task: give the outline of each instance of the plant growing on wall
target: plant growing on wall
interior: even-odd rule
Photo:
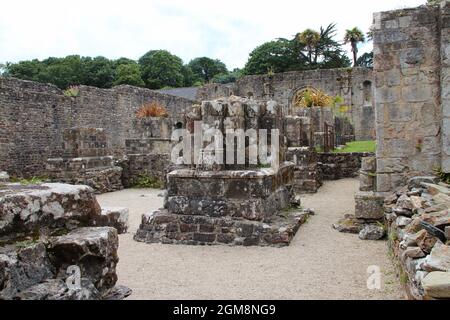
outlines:
[[[435,168],[434,171],[436,175],[440,178],[442,182],[449,184],[450,184],[450,173],[443,172],[442,169],[443,168]]]
[[[145,118],[154,117],[167,117],[168,115],[166,108],[160,104],[156,102],[152,102],[144,105],[137,111],[136,116],[137,118],[141,118],[141,119]]]
[[[64,95],[68,97],[77,97],[79,94],[79,87],[77,86],[70,86],[70,87],[63,91]]]
[[[310,88],[310,87],[300,91],[295,95],[294,100],[294,105],[297,107],[310,107],[317,106],[319,107],[332,106],[334,102],[334,98],[328,95],[323,91],[318,89]]]

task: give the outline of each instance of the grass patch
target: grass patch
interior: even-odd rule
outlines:
[[[10,178],[10,182],[16,183],[20,183],[22,185],[33,185],[40,184],[44,182],[49,178],[45,177],[33,177],[28,179],[24,178],[12,177]]]
[[[370,141],[358,141],[348,142],[345,146],[345,147],[341,149],[337,149],[332,152],[336,153],[341,153],[362,152],[375,152],[376,148],[376,142],[372,140],[368,140]]]

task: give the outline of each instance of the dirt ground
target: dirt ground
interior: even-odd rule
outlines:
[[[158,197],[159,190],[143,189],[131,189],[97,196],[101,206],[121,206],[130,208],[130,233],[120,236],[118,273],[119,283],[134,289],[130,299],[385,299],[399,299],[403,297],[398,280],[387,253],[386,241],[360,241],[356,235],[343,234],[333,230],[330,226],[346,213],[351,213],[355,209],[353,196],[358,187],[358,181],[352,178],[336,181],[326,182],[317,194],[302,196],[302,207],[314,208],[316,212],[300,229],[290,246],[283,248],[168,245],[137,243],[132,238],[141,220],[141,214],[161,207],[163,198]],[[381,289],[368,290],[367,285],[368,274],[367,268],[374,265],[379,266],[381,273]]]

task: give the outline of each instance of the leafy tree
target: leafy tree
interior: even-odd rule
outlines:
[[[308,61],[312,64],[313,63],[317,64],[318,54],[318,46],[320,42],[321,38],[321,34],[318,32],[314,30],[310,29],[306,29],[306,30],[298,34],[297,37],[298,41],[306,48],[307,52]]]
[[[41,68],[36,81],[51,83],[62,89],[64,89],[72,85],[84,84],[86,78],[86,74],[84,66],[84,62],[79,55],[71,55],[64,58],[52,58],[52,57],[42,61],[42,68]]]
[[[217,59],[216,60],[206,57],[200,57],[192,60],[188,65],[191,69],[193,73],[196,78],[205,82],[206,83],[210,81],[213,77],[219,74],[224,74],[229,73],[224,63]]]
[[[185,87],[189,87],[193,86],[196,81],[197,81],[195,76],[192,70],[189,66],[190,65],[185,65],[182,67],[183,81],[183,86]],[[203,82],[200,83],[203,84]]]
[[[241,77],[242,77],[242,70],[241,70],[237,68],[230,72],[216,75],[212,80],[213,83],[221,83],[223,84],[230,83],[234,82]]]
[[[112,86],[115,76],[116,72],[114,62],[104,57],[99,56],[94,58],[82,58],[84,73],[84,78],[82,83],[86,85],[93,86],[101,88],[109,88]]]
[[[116,76],[113,84],[118,85],[125,84],[133,86],[144,87],[145,85],[144,81],[142,80],[141,73],[139,66],[136,62],[129,63],[119,64],[116,71]]]
[[[40,61],[36,59],[28,61],[21,61],[17,63],[10,63],[6,65],[6,69],[5,74],[8,76],[26,80],[39,81],[39,75],[44,67]]]
[[[365,42],[365,38],[364,34],[359,28],[355,27],[351,29],[346,30],[346,33],[344,39],[344,43],[350,43],[352,50],[353,56],[353,60],[355,67],[357,64],[358,44],[358,43],[363,42]]]
[[[356,66],[368,68],[373,68],[373,52],[369,52],[371,53],[365,53],[359,57],[357,61]]]
[[[267,42],[259,46],[252,51],[246,64],[243,71],[244,74],[265,74],[270,70],[277,73],[287,71],[299,63],[298,57],[295,55],[292,42],[286,39],[278,39],[273,41]]]
[[[336,24],[330,24],[326,27],[321,27],[318,32],[310,29],[308,29],[303,32],[296,35],[294,43],[296,52],[298,53],[300,60],[303,60],[305,65],[302,69],[310,69],[337,68],[348,67],[350,63],[340,43],[333,39],[336,37]]]
[[[183,86],[183,61],[178,57],[165,50],[151,50],[139,59],[139,63],[141,70],[143,79],[147,87],[151,89],[160,89],[164,87],[179,87]]]

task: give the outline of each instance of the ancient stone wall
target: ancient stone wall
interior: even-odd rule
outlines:
[[[371,140],[375,138],[373,101],[372,92],[372,70],[361,68],[354,68],[352,69],[341,69],[319,70],[279,73],[272,76],[264,75],[247,76],[240,79],[235,83],[223,85],[217,84],[213,84],[205,86],[199,89],[197,95],[197,101],[208,100],[231,95],[235,95],[245,97],[253,97],[256,99],[273,99],[286,107],[285,114],[292,114],[293,105],[292,102],[295,95],[298,91],[308,87],[324,90],[327,94],[335,96],[341,96],[344,100],[344,108],[341,109],[343,115],[347,116],[353,124],[355,133],[356,140]]]
[[[320,167],[321,175],[322,180],[336,180],[346,178],[356,177],[358,174],[361,167],[362,159],[363,157],[367,157],[373,155],[373,153],[361,152],[356,152],[352,153],[318,153],[318,159]]]
[[[192,106],[192,101],[185,99],[160,93],[145,89],[127,86],[119,86],[112,89],[101,89],[90,87],[80,86],[78,96],[74,97],[65,96],[62,91],[54,86],[33,82],[7,78],[0,78],[0,168],[7,171],[13,175],[40,175],[45,173],[45,165],[47,158],[62,157],[63,143],[63,133],[64,129],[76,127],[104,128],[112,150],[115,155],[123,155],[125,151],[125,139],[130,138],[141,138],[133,128],[136,111],[144,104],[155,101],[165,106],[173,119],[174,123],[183,123],[185,110]]]
[[[417,8],[378,13],[374,15],[374,66],[377,143],[377,189],[381,192],[387,191],[404,184],[408,176],[432,173],[433,169],[442,166],[446,170],[450,169],[448,160],[450,123],[447,117],[442,122],[442,108],[449,115],[448,59],[450,34],[448,33],[450,8],[448,2],[443,8],[426,6]],[[441,151],[444,144],[444,152]]]

